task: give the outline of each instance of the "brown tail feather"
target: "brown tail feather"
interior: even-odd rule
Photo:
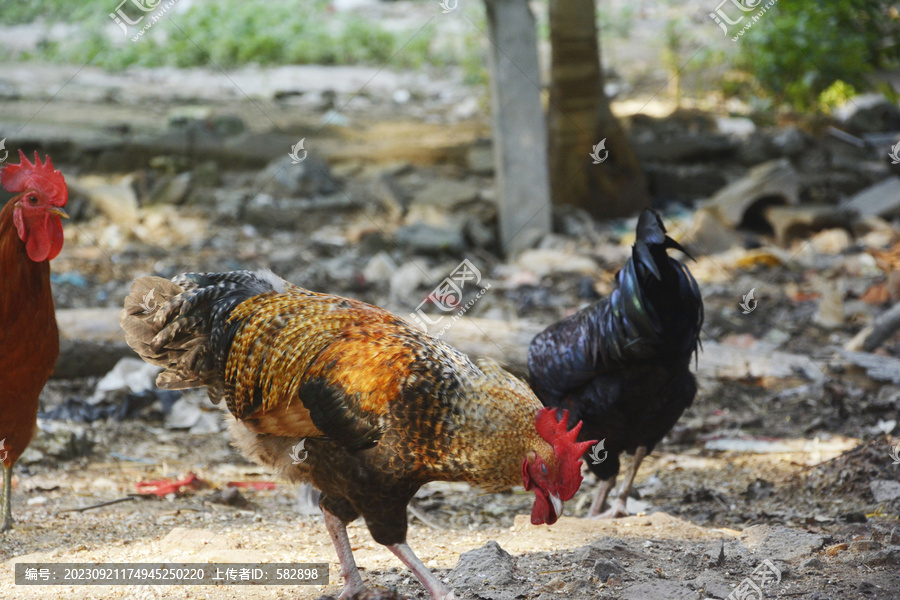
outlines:
[[[179,296],[184,290],[173,282],[159,277],[150,276],[136,279],[132,285],[129,296],[125,299],[124,308],[120,316],[120,324],[125,333],[127,343],[145,362],[166,368],[157,378],[157,385],[164,389],[182,389],[202,386],[207,384],[198,366],[206,355],[208,336],[198,336],[195,330],[191,336],[176,336],[172,332],[183,329],[181,322],[173,326],[172,321],[178,312],[177,307]]]

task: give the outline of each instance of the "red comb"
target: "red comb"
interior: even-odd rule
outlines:
[[[54,169],[51,159],[47,155],[46,162],[42,163],[36,150],[35,153],[35,162],[32,164],[21,150],[19,150],[21,164],[7,164],[0,172],[0,183],[8,192],[19,193],[29,189],[33,189],[43,192],[52,205],[62,207],[67,203],[67,187],[63,176],[59,171]]]
[[[558,417],[556,409],[545,408],[539,410],[535,418],[535,426],[538,433],[553,447],[558,463],[560,481],[559,485],[560,499],[564,501],[572,498],[579,488],[582,480],[580,460],[589,447],[596,443],[596,439],[577,443],[577,437],[582,425],[581,420],[571,430],[567,430],[569,415],[567,410],[562,410],[561,421]]]

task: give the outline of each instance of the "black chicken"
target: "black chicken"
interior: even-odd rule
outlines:
[[[641,461],[669,431],[692,402],[698,388],[690,368],[691,356],[698,348],[704,308],[697,284],[685,265],[667,254],[668,247],[687,252],[667,235],[660,215],[646,209],[639,218],[632,256],[617,275],[617,286],[610,296],[545,329],[531,342],[528,362],[532,387],[545,406],[568,408],[571,423],[583,422],[581,438],[605,440],[602,448],[584,455],[589,468],[602,480],[589,516],[606,518],[626,515],[626,501]],[[619,454],[624,451],[635,454],[633,464],[615,506],[601,514],[620,469]]]

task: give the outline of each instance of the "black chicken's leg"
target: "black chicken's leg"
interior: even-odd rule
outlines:
[[[339,598],[346,599],[366,589],[354,559],[345,524],[335,515],[322,508],[322,512],[325,524],[341,564],[341,575],[344,580],[344,588]]]
[[[614,518],[628,516],[626,509],[627,499],[633,485],[636,474],[642,461],[647,456],[647,448],[644,446],[639,446],[635,452],[633,461],[621,491],[615,503],[610,509],[599,515],[597,518]]]
[[[588,517],[591,518],[598,518],[601,514],[607,503],[608,495],[615,485],[617,477],[615,473],[607,479],[601,481],[598,487],[596,495],[589,512]]]
[[[13,522],[11,515],[11,494],[12,464],[7,468],[4,464],[3,469],[3,480],[2,495],[0,495],[0,533],[11,530]]]

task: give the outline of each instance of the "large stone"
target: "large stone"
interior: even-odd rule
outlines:
[[[850,130],[855,133],[869,133],[900,130],[900,108],[879,93],[873,93],[856,96],[842,106],[835,110],[835,117]]]
[[[773,204],[797,204],[799,188],[798,175],[786,158],[767,162],[752,168],[746,176],[728,185],[707,201],[702,206],[715,213],[721,222],[734,229],[743,224],[753,225],[753,221],[764,217],[760,214],[765,206]]]
[[[414,203],[440,207],[446,209],[451,209],[461,204],[477,199],[479,188],[475,184],[463,181],[447,180],[436,180],[431,182],[422,190],[414,195]]]
[[[787,245],[791,241],[798,238],[807,238],[813,232],[828,228],[833,228],[848,225],[851,221],[852,211],[831,206],[813,205],[787,206],[776,206],[768,206],[764,211],[765,219],[771,227],[778,242],[783,245]]]
[[[900,482],[889,480],[874,480],[870,482],[870,488],[874,497],[876,502],[891,502],[900,498]]]
[[[728,250],[735,246],[740,246],[744,243],[742,236],[722,223],[711,210],[701,209],[695,213],[690,229],[687,233],[683,242],[689,248],[692,253],[699,255],[720,253]]]
[[[900,217],[900,177],[893,176],[865,189],[841,204],[841,208],[854,211],[862,218],[872,216],[877,216],[887,219]]]
[[[177,205],[181,204],[185,199],[190,190],[192,182],[192,175],[189,171],[173,177],[165,177],[156,184],[150,193],[147,202],[149,204],[159,204],[157,203]]]
[[[414,252],[433,253],[445,251],[462,251],[465,247],[465,241],[462,228],[440,227],[421,222],[417,222],[398,229],[394,237],[397,243],[407,247]]]
[[[260,191],[275,195],[309,198],[315,196],[332,194],[338,191],[339,185],[332,175],[327,163],[316,157],[307,155],[303,161],[297,164],[292,164],[292,158],[286,154],[272,160],[257,177],[256,182]]]
[[[462,554],[457,565],[448,576],[451,587],[470,587],[481,588],[489,586],[501,586],[510,584],[514,581],[515,559],[494,541],[490,541],[485,546]]]
[[[621,600],[648,600],[652,599],[679,600],[700,600],[701,596],[700,593],[691,589],[684,584],[675,581],[659,580],[652,580],[646,582],[633,585],[625,589],[621,596]]]
[[[773,560],[788,561],[805,558],[822,548],[825,542],[824,536],[788,528],[780,525],[754,525],[744,530],[739,538],[746,546],[758,556]]]

